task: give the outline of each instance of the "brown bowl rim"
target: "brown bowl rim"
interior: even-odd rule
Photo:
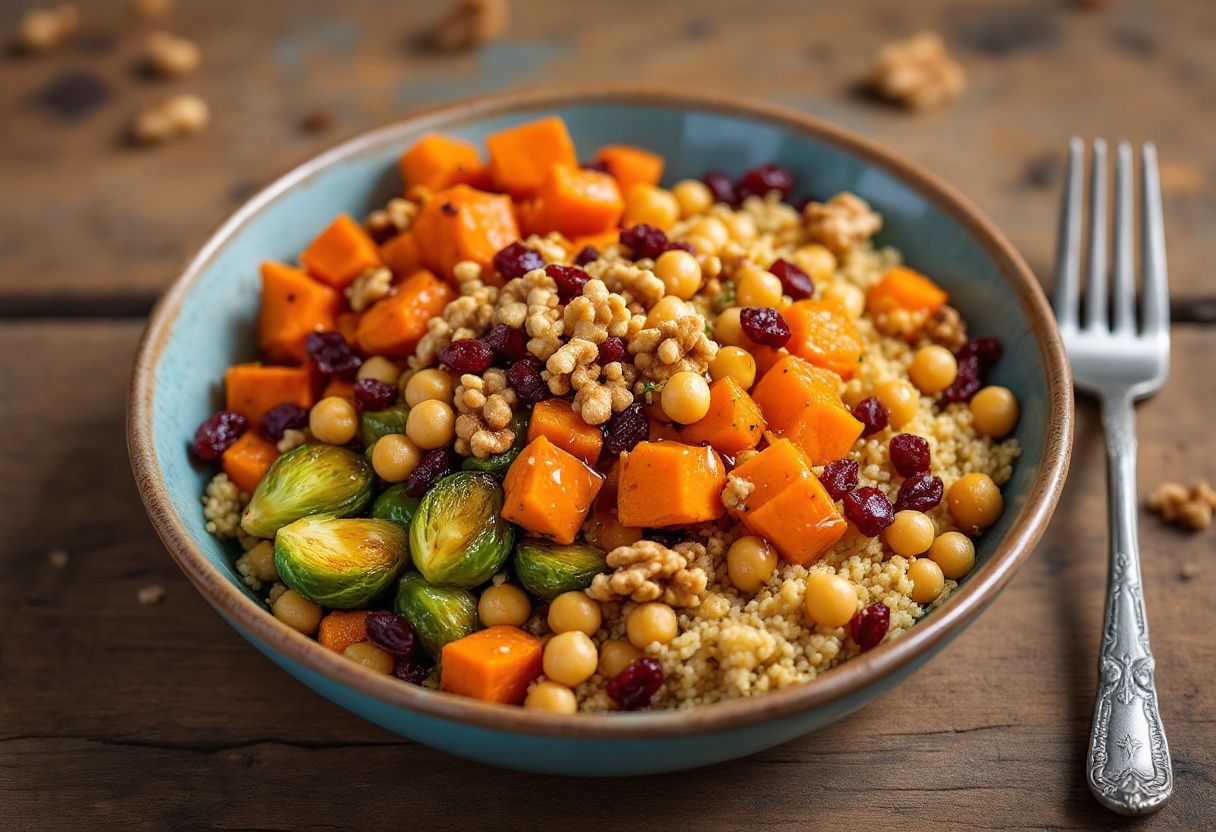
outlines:
[[[211,605],[250,634],[298,664],[383,703],[431,717],[508,733],[551,737],[633,739],[727,731],[842,701],[903,668],[954,635],[1002,589],[1039,540],[1058,500],[1067,472],[1073,433],[1073,397],[1068,363],[1049,305],[1035,277],[1015,249],[986,217],[955,189],[917,165],[841,127],[779,105],[719,93],[653,85],[593,85],[512,91],[434,106],[339,141],[291,169],[248,200],[215,230],[156,304],[139,347],[129,393],[126,437],[134,476],[152,524],[177,564]],[[554,715],[511,706],[496,705],[404,684],[359,666],[279,622],[212,567],[184,527],[160,478],[152,435],[152,406],[156,367],[186,295],[227,239],[268,204],[336,161],[365,152],[407,126],[419,134],[490,116],[596,103],[702,110],[766,122],[837,146],[900,179],[962,225],[983,246],[1017,296],[1031,324],[1047,373],[1049,421],[1040,469],[1027,500],[999,548],[932,617],[895,639],[840,665],[810,683],[757,696],[681,710],[617,714]]]

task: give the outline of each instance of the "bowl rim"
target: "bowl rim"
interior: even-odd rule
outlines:
[[[175,561],[207,601],[233,624],[298,665],[389,706],[429,717],[511,734],[547,737],[635,739],[726,731],[844,701],[930,653],[961,630],[1003,588],[1040,538],[1059,498],[1068,469],[1073,431],[1073,396],[1068,362],[1048,302],[1028,266],[1003,234],[957,190],[918,165],[842,127],[780,105],[725,94],[664,85],[602,84],[579,86],[548,86],[498,93],[429,107],[334,143],[284,173],[245,202],[215,229],[155,305],[140,343],[129,388],[126,438],[136,485],[155,530]],[[1023,508],[995,552],[928,620],[911,628],[900,637],[841,664],[807,684],[694,708],[621,714],[552,714],[480,701],[403,684],[354,663],[281,623],[214,568],[188,533],[169,496],[158,467],[152,429],[156,369],[186,296],[227,241],[279,197],[337,162],[395,142],[399,133],[437,131],[493,116],[533,112],[566,106],[619,104],[707,112],[763,122],[835,146],[894,176],[959,223],[985,249],[1018,299],[1027,316],[1046,369],[1048,423],[1039,471]]]

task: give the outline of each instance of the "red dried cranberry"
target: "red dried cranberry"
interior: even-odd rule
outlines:
[[[609,453],[617,455],[633,449],[639,443],[649,436],[649,424],[641,403],[635,402],[613,416],[608,423],[605,433],[604,449]]]
[[[528,357],[514,363],[509,369],[507,375],[508,383],[521,401],[525,403],[536,403],[548,397],[549,390],[541,374],[541,365],[536,359]]]
[[[960,360],[969,356],[974,356],[979,360],[981,370],[985,371],[989,370],[999,362],[1003,352],[1003,347],[997,338],[990,336],[983,336],[968,341],[956,352],[956,358]]]
[[[841,500],[857,486],[859,478],[859,465],[856,461],[849,459],[842,459],[828,463],[819,479],[833,500]]]
[[[664,251],[679,250],[695,254],[695,249],[692,244],[684,241],[668,241],[665,246]]]
[[[421,499],[434,483],[454,470],[452,456],[447,448],[438,448],[430,451],[426,454],[408,476],[405,482],[405,491],[408,496]]]
[[[247,419],[238,413],[227,411],[222,411],[212,415],[202,422],[196,430],[192,447],[194,453],[200,460],[211,461],[218,460],[226,449],[232,446],[245,431],[247,426]]]
[[[888,448],[891,462],[896,471],[903,477],[910,477],[916,474],[928,471],[930,463],[930,449],[926,439],[913,434],[901,433],[891,438]]]
[[[746,171],[737,184],[736,191],[740,202],[750,196],[765,197],[770,191],[777,191],[783,200],[791,192],[794,186],[794,178],[788,170],[775,164],[765,164]]]
[[[953,383],[942,392],[942,400],[949,403],[969,401],[983,385],[983,372],[981,368],[980,359],[974,355],[969,355],[957,360],[957,373]]]
[[[572,299],[580,296],[586,283],[590,280],[590,276],[583,270],[575,266],[556,264],[551,264],[545,267],[546,274],[553,279],[557,286],[559,297],[563,302],[568,302]]]
[[[622,361],[626,354],[626,345],[624,339],[616,336],[608,336],[599,346],[598,364],[604,365],[609,363]]]
[[[394,669],[393,673],[396,678],[408,683],[421,686],[425,682],[430,670],[428,666],[420,662],[413,660],[403,660],[396,663]]]
[[[590,245],[586,245],[578,251],[574,259],[575,264],[581,267],[593,262],[599,258],[600,254],[599,250],[595,247]]]
[[[609,697],[621,710],[636,710],[649,704],[654,695],[663,683],[662,666],[656,658],[644,657],[634,661],[607,682],[605,689]]]
[[[796,300],[808,297],[813,293],[813,283],[810,277],[799,267],[788,260],[778,259],[769,267],[769,271],[780,279],[785,294]]]
[[[847,494],[843,499],[844,514],[858,529],[866,537],[875,537],[894,521],[894,513],[891,503],[882,491],[874,487],[869,486],[859,488]]]
[[[634,260],[645,258],[656,259],[668,248],[668,240],[665,233],[661,229],[645,224],[639,224],[623,230],[620,234],[620,243],[631,251]]]
[[[312,362],[320,373],[348,380],[353,379],[362,362],[361,358],[356,354],[353,348],[340,333],[333,331],[309,333],[306,340],[306,350]]]
[[[881,643],[889,628],[890,616],[890,609],[884,604],[880,602],[868,605],[856,613],[848,624],[850,636],[863,652],[867,651]]]
[[[368,640],[374,645],[396,657],[408,658],[414,655],[418,646],[418,635],[411,623],[404,617],[389,611],[373,611],[366,617],[365,624]]]
[[[701,180],[709,189],[716,203],[726,203],[732,205],[736,203],[736,194],[733,181],[723,172],[716,170],[711,170],[704,173]]]
[[[497,252],[492,260],[495,269],[504,281],[521,277],[530,271],[544,267],[545,263],[540,254],[518,242],[514,242]]]
[[[482,374],[491,364],[494,357],[494,350],[487,344],[480,340],[474,339],[461,339],[451,343],[439,351],[438,358],[441,365],[452,372],[460,374]]]
[[[284,402],[273,407],[261,417],[259,427],[260,432],[264,438],[277,443],[282,437],[285,430],[290,429],[301,430],[309,424],[309,415],[307,410],[298,404],[290,402]]]
[[[772,307],[744,307],[740,312],[740,323],[744,334],[753,342],[776,348],[782,347],[789,341],[791,334],[788,324],[780,313]]]
[[[375,411],[384,410],[396,403],[399,391],[396,385],[381,380],[366,378],[355,381],[353,393],[355,404],[360,410]]]
[[[493,351],[497,359],[508,363],[523,359],[527,354],[527,337],[522,331],[500,323],[495,325],[482,339]]]
[[[863,436],[869,436],[886,428],[889,420],[889,412],[875,396],[870,396],[857,403],[852,409],[853,416],[863,423]]]
[[[908,509],[924,512],[928,511],[939,504],[944,494],[944,486],[942,481],[938,476],[927,473],[918,473],[904,480],[897,494],[895,509],[899,511]]]

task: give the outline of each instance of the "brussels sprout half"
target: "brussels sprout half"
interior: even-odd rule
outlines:
[[[391,521],[408,531],[412,519],[418,509],[421,499],[409,496],[406,492],[404,484],[399,483],[388,488],[377,497],[372,506],[371,513],[372,517]]]
[[[360,416],[359,436],[366,449],[370,449],[378,439],[385,435],[392,434],[403,434],[408,417],[409,409],[405,404],[399,404],[380,411],[365,411]]]
[[[424,496],[410,524],[410,550],[414,564],[426,580],[437,585],[471,587],[483,583],[497,573],[510,554],[515,534],[515,527],[500,516],[505,496],[498,480],[491,474],[461,471],[439,480]]]
[[[371,464],[361,455],[341,447],[319,444],[305,444],[278,457],[258,484],[241,520],[241,526],[250,535],[261,538],[273,538],[278,529],[303,517],[322,514],[343,517],[357,514],[370,502],[375,478]]]
[[[275,539],[275,566],[284,583],[304,596],[324,606],[336,609],[356,609],[365,607],[400,575],[408,561],[408,536],[401,527],[387,520],[367,518],[338,518],[330,516],[314,516],[301,519],[279,529]]]
[[[462,470],[480,471],[503,476],[527,443],[527,435],[530,418],[530,410],[520,410],[514,414],[510,425],[515,437],[513,444],[507,451],[482,459],[475,457],[466,457],[461,466]]]
[[[407,618],[417,631],[425,649],[433,657],[438,657],[444,645],[470,634],[479,628],[477,600],[471,592],[463,588],[435,586],[429,583],[418,573],[410,572],[403,576],[399,582],[394,604],[395,611]]]
[[[590,586],[595,576],[608,570],[605,553],[599,549],[585,544],[573,544],[565,545],[534,537],[520,539],[516,547],[513,563],[515,573],[521,584],[532,594],[547,601],[551,601],[564,592],[575,590],[583,590]]]

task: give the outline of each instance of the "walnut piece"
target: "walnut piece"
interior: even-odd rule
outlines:
[[[804,208],[804,221],[807,234],[812,241],[820,243],[833,252],[837,257],[841,257],[878,232],[882,226],[882,217],[872,210],[866,201],[847,190],[834,196],[826,203],[811,202]]]
[[[1164,521],[1195,531],[1206,529],[1211,524],[1213,511],[1216,507],[1216,492],[1208,482],[1200,480],[1189,487],[1171,481],[1162,485],[1149,497],[1148,504],[1149,509],[1159,513]]]
[[[455,340],[480,337],[489,330],[495,313],[495,303],[499,297],[500,290],[495,287],[485,285],[479,278],[462,281],[459,285],[461,296],[448,303],[440,316],[433,317],[427,323],[427,333],[419,340],[414,353],[408,360],[411,369],[421,369],[435,365],[439,351]],[[457,270],[464,264],[457,264]]]
[[[506,30],[509,18],[507,0],[456,0],[432,34],[433,45],[441,51],[454,51],[474,48],[500,37]]]
[[[701,568],[688,566],[690,562],[705,555],[705,547],[701,543],[687,542],[681,543],[670,549],[655,541],[643,540],[633,544],[616,548],[607,555],[607,564],[614,568],[613,572],[596,576],[586,592],[593,599],[605,602],[628,598],[639,603],[659,600],[675,607],[693,607],[698,605],[707,585],[707,575]]]
[[[632,317],[626,300],[622,295],[611,293],[602,281],[594,279],[585,284],[582,295],[569,301],[563,310],[563,333],[571,338],[587,340],[598,344],[610,336],[623,337],[628,333]]]
[[[727,509],[738,512],[747,512],[746,500],[755,489],[755,484],[745,478],[730,474],[727,478],[727,484],[723,490],[721,496],[722,502]]]
[[[392,290],[392,283],[393,273],[386,267],[380,266],[367,269],[348,286],[344,291],[350,307],[354,312],[361,312],[377,301],[389,295]]]
[[[585,269],[591,277],[602,281],[609,291],[624,298],[631,311],[636,313],[648,311],[660,299],[666,294],[665,284],[650,270],[641,268],[632,263],[621,260],[612,260],[603,258],[587,265]]]
[[[964,70],[946,51],[941,38],[933,32],[922,32],[909,39],[890,44],[880,51],[872,80],[873,90],[882,97],[913,111],[924,111],[938,107],[958,98],[965,89],[966,79]]]
[[[559,349],[564,329],[563,319],[556,284],[542,269],[536,269],[518,278],[511,280],[499,290],[498,303],[492,311],[493,323],[503,323],[514,328],[523,328],[529,337],[528,351],[542,361],[546,361]]]
[[[509,386],[505,371],[491,367],[482,376],[463,374],[453,394],[458,414],[455,425],[456,434],[455,449],[459,454],[483,459],[493,455],[506,452],[513,444],[516,436],[509,426],[517,399],[515,392]]]
[[[640,330],[627,341],[628,352],[633,356],[639,375],[634,387],[634,392],[640,394],[645,391],[647,382],[658,382],[660,386],[675,373],[683,371],[705,373],[717,352],[718,344],[705,334],[705,319],[700,314],[691,314],[672,321],[664,321],[657,326]]]
[[[418,204],[400,197],[396,197],[389,200],[383,208],[372,211],[365,219],[364,226],[373,237],[381,241],[388,239],[411,228],[418,212]]]
[[[956,309],[947,304],[943,304],[936,312],[929,316],[922,329],[921,335],[930,341],[955,351],[962,347],[968,339],[965,323]]]

